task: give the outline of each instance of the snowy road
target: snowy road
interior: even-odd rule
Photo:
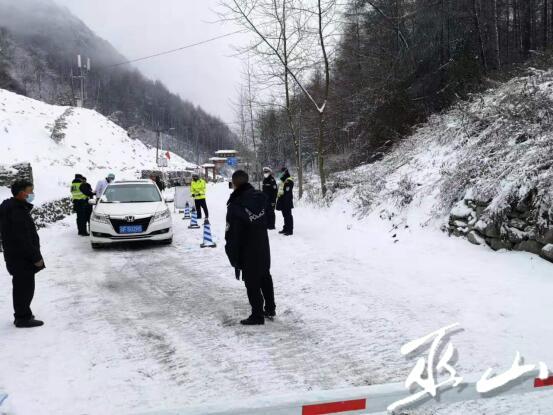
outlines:
[[[518,349],[531,362],[542,360],[553,367],[553,335],[548,308],[553,287],[553,265],[526,253],[495,253],[459,239],[451,239],[436,230],[402,226],[392,231],[392,223],[370,218],[360,223],[336,208],[322,210],[304,207],[295,210],[297,233],[292,239],[272,233],[271,238],[278,320],[263,327],[242,327],[236,323],[249,312],[243,283],[236,281],[224,255],[223,240],[225,202],[229,192],[224,184],[210,189],[208,201],[218,249],[200,249],[201,231],[190,231],[178,217],[174,247],[125,247],[93,252],[85,239],[77,238],[72,219],[41,231],[48,270],[38,276],[34,313],[47,324],[38,330],[15,330],[11,324],[10,280],[2,266],[0,273],[4,293],[0,298],[0,389],[9,393],[8,407],[13,414],[118,414],[184,406],[211,400],[236,400],[258,394],[275,394],[404,380],[413,364],[399,354],[400,345],[457,321],[466,329],[452,339],[459,352],[459,371],[479,374],[489,367],[506,370]],[[522,399],[503,399],[479,406],[474,404],[441,410],[435,413],[545,414],[553,399],[540,399],[544,406],[518,410],[525,401],[534,402],[537,395]]]

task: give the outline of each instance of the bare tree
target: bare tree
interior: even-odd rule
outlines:
[[[483,68],[487,71],[487,62],[482,30],[482,26],[480,20],[480,0],[473,0],[472,5],[474,22],[478,38],[479,50],[481,58]]]
[[[324,169],[325,146],[324,123],[330,89],[330,61],[327,49],[328,31],[336,10],[336,0],[317,0],[315,6],[312,1],[288,0],[227,0],[223,4],[229,12],[227,16],[254,34],[257,40],[253,48],[261,55],[273,57],[272,67],[278,66],[282,69],[285,92],[285,107],[289,116],[289,127],[294,143],[296,164],[300,172],[302,168],[299,142],[296,129],[294,128],[292,108],[290,97],[290,83],[293,82],[304,95],[318,115],[319,130],[318,139],[318,163],[322,195],[326,194],[326,177]],[[322,71],[325,78],[322,96],[318,98],[311,93],[302,78],[302,74],[310,71]],[[294,49],[301,50],[303,53],[295,55],[303,58],[301,64],[292,65],[291,58]],[[319,53],[311,54],[311,45],[317,39]],[[290,21],[294,22],[294,31],[288,30]],[[295,41],[292,48],[289,44],[292,37]],[[300,177],[300,183],[304,180]]]
[[[492,35],[494,50],[495,66],[497,70],[501,69],[500,41],[499,35],[498,14],[498,9],[497,0],[492,0],[493,21],[492,24]]]

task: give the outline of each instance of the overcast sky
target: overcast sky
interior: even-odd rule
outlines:
[[[59,3],[66,6],[100,36],[112,43],[128,60],[172,49],[235,31],[237,27],[227,24],[211,23],[217,21],[218,16],[212,11],[218,9],[218,0],[55,0]],[[237,90],[240,83],[242,66],[238,58],[231,56],[236,54],[232,44],[246,44],[245,35],[240,34],[172,54],[133,64],[148,77],[161,80],[170,90],[228,122],[236,121],[231,101],[236,100]]]

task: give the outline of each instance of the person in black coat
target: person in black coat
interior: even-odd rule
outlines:
[[[33,184],[28,181],[21,180],[14,183],[11,188],[13,197],[4,201],[0,206],[0,226],[5,260],[8,271],[12,277],[13,291],[14,323],[16,327],[35,327],[43,325],[42,321],[35,319],[30,307],[35,292],[35,274],[46,267],[40,249],[40,242],[36,227],[30,213],[33,207],[31,203],[34,199]]]
[[[278,185],[272,173],[272,171],[268,166],[262,169],[264,174],[263,187],[263,192],[267,198],[267,227],[270,231],[275,229],[275,209],[278,192]]]
[[[78,234],[80,236],[89,236],[87,229],[87,217],[89,208],[88,199],[86,195],[82,191],[82,186],[84,182],[84,177],[80,174],[76,174],[75,177],[71,183],[71,196],[73,204],[73,209],[76,214],[76,219]]]
[[[294,208],[293,199],[293,191],[294,183],[287,168],[283,167],[279,176],[282,183],[281,183],[276,204],[276,209],[282,212],[284,221],[284,225],[282,230],[278,233],[288,236],[293,235],[294,227],[294,223],[292,213],[292,209]]]
[[[226,243],[225,250],[231,265],[235,268],[237,277],[242,271],[242,277],[245,283],[248,297],[252,310],[250,317],[240,322],[244,325],[255,325],[264,324],[264,317],[272,319],[275,315],[275,307],[273,283],[270,271],[270,248],[266,222],[266,209],[267,201],[265,196],[262,192],[255,190],[249,182],[249,178],[246,172],[240,170],[233,173],[232,180],[234,190],[227,204],[226,230],[225,237]]]
[[[165,184],[160,177],[161,176],[156,176],[155,178],[155,182],[157,186],[161,193],[162,192],[164,191],[166,187]]]
[[[86,177],[81,176],[82,183],[79,189],[86,196],[87,196],[85,208],[85,213],[86,223],[90,226],[90,220],[93,210],[93,206],[88,202],[94,198],[95,194],[91,186],[88,182]]]

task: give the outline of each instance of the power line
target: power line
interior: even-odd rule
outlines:
[[[146,60],[161,56],[178,52],[187,49],[205,44],[214,41],[235,35],[244,31],[242,29],[237,31],[218,36],[198,42],[180,47],[175,49],[169,50],[151,55],[138,58],[115,64],[103,66],[102,68],[111,68],[129,64]]]

